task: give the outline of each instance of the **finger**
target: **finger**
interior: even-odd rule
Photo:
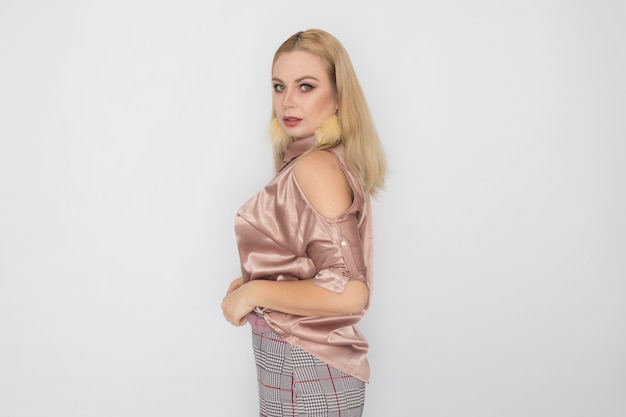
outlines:
[[[228,320],[231,324],[237,327],[245,326],[244,325],[248,322],[246,318],[245,317],[239,320],[231,319],[233,320]]]

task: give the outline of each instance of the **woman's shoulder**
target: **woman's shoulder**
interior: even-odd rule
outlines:
[[[326,217],[331,218],[338,217],[349,209],[352,204],[353,196],[349,182],[339,162],[335,153],[327,150],[315,150],[302,155],[296,162],[294,168],[295,178],[306,197],[316,210]]]
[[[319,170],[323,170],[328,172],[337,171],[342,171],[338,163],[336,154],[330,149],[325,149],[323,150],[313,150],[306,153],[296,160],[295,169],[298,171],[311,171],[315,172]]]

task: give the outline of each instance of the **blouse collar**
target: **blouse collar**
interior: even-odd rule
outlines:
[[[316,140],[315,136],[310,136],[312,137],[296,140],[290,144],[285,153],[283,160],[285,164],[304,153],[314,148],[316,144]]]

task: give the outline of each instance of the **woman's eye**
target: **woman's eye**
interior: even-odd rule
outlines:
[[[313,86],[309,84],[304,84],[300,85],[300,90],[303,91],[309,91],[313,89]]]
[[[281,92],[285,90],[285,89],[284,85],[278,84],[274,84],[273,89],[277,92]]]

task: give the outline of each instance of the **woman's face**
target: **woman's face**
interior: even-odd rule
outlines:
[[[296,139],[300,139],[312,136],[314,132],[327,118],[336,113],[338,104],[335,91],[327,73],[325,63],[319,56],[303,51],[292,51],[279,56],[274,65],[272,74],[273,94],[273,106],[276,116],[287,134]]]

